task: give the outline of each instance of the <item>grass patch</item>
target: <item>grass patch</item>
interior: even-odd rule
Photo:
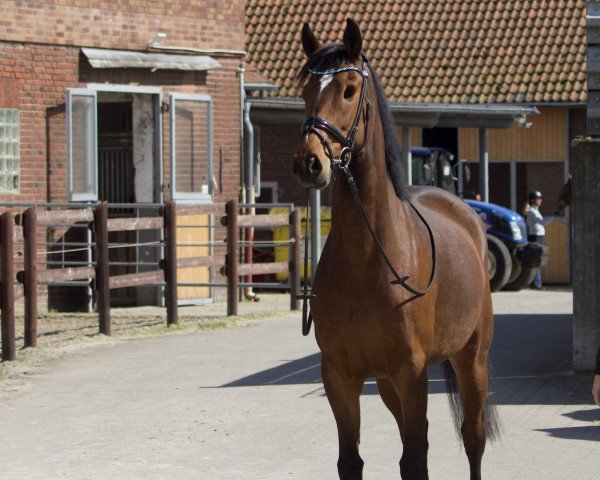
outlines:
[[[157,335],[176,332],[185,330],[184,326],[180,324],[168,326],[165,324],[160,324],[158,325],[150,325],[146,327],[136,328],[132,330],[128,329],[125,329],[117,333],[117,335],[138,336]]]
[[[245,315],[240,316],[240,318],[248,319],[253,320],[257,320],[266,318],[271,317],[279,313],[279,312],[275,311],[271,310],[273,311],[261,311],[244,314]]]
[[[218,321],[214,322],[201,322],[197,324],[198,329],[203,330],[210,330],[226,328],[228,327],[228,323],[224,321]]]

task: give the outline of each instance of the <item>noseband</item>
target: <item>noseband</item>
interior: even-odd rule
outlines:
[[[309,73],[315,76],[333,75],[348,71],[354,71],[359,73],[363,79],[360,98],[357,111],[351,128],[347,136],[331,123],[319,116],[312,116],[307,118],[302,127],[302,137],[312,134],[316,135],[324,146],[327,155],[332,164],[344,167],[349,164],[355,144],[355,139],[359,126],[360,119],[365,101],[367,104],[367,111],[365,115],[365,133],[368,125],[370,103],[366,96],[368,75],[367,66],[367,60],[364,59],[362,68],[354,66],[346,66],[324,71],[309,70]],[[333,152],[330,144],[327,138],[322,132],[326,132],[337,140],[342,148],[338,159],[334,158]]]

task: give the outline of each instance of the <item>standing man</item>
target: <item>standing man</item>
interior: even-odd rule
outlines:
[[[528,241],[543,244],[545,235],[544,220],[539,210],[542,203],[542,194],[538,191],[532,191],[529,195],[529,208],[527,212],[527,216],[526,221],[528,233]],[[537,289],[542,289],[541,271],[538,269],[531,287]]]

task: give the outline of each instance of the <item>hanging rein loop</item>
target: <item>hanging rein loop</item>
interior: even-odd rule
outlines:
[[[420,290],[410,286],[406,282],[410,277],[410,275],[400,276],[387,255],[384,248],[376,234],[360,199],[359,193],[355,182],[348,166],[340,167],[348,182],[361,214],[368,228],[369,232],[388,268],[396,279],[390,283],[400,285],[409,292],[417,296],[422,296],[430,290],[436,277],[437,265],[437,252],[433,232],[430,226],[422,215],[412,202],[408,201],[409,204],[426,227],[429,235],[432,252],[432,270],[427,288]]]
[[[366,96],[368,73],[367,69],[368,63],[367,58],[363,56],[363,68],[348,66],[323,71],[309,70],[311,74],[316,76],[331,75],[348,71],[355,71],[361,74],[363,78],[360,100],[354,121],[347,137],[336,127],[319,116],[310,116],[304,123],[302,127],[302,137],[312,134],[316,135],[322,143],[330,161],[342,171],[349,185],[360,212],[366,224],[372,238],[388,268],[396,279],[390,283],[400,285],[406,290],[416,296],[423,296],[430,290],[435,280],[437,269],[437,252],[433,232],[426,220],[412,202],[407,201],[428,231],[432,252],[432,270],[427,287],[422,290],[412,287],[406,283],[410,275],[401,276],[394,267],[387,254],[370,221],[362,203],[355,181],[349,168],[354,148],[356,134],[365,102],[367,106],[365,117],[365,142],[369,118],[370,103]],[[304,336],[309,334],[312,323],[312,315],[308,309],[308,300],[316,296],[307,292],[308,225],[310,204],[307,199],[307,222],[305,244],[305,259],[304,290],[303,295],[298,296],[303,302],[302,332]],[[334,158],[333,151],[329,142],[323,132],[327,133],[336,139],[342,147],[338,159]]]
[[[302,334],[306,337],[310,332],[312,321],[312,315],[308,308],[308,300],[315,298],[314,294],[308,292],[308,232],[310,217],[310,193],[307,197],[306,222],[305,227],[304,256],[303,294],[297,297],[303,300],[302,317]]]

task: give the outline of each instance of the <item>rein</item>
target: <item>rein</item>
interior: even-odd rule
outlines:
[[[437,270],[437,252],[432,229],[423,216],[412,202],[408,201],[409,204],[426,227],[429,235],[432,251],[432,271],[427,287],[422,290],[412,287],[406,283],[410,275],[401,276],[393,266],[366,213],[355,182],[349,167],[354,147],[355,137],[363,108],[366,99],[367,105],[365,128],[365,134],[368,126],[370,102],[366,97],[366,86],[368,75],[366,68],[368,61],[364,57],[362,69],[354,66],[349,66],[323,71],[308,70],[311,74],[317,76],[332,75],[346,71],[357,71],[362,75],[363,81],[360,100],[355,118],[351,130],[346,138],[335,126],[318,116],[311,116],[305,122],[302,128],[302,136],[308,135],[312,133],[316,135],[324,146],[331,163],[342,171],[349,185],[356,203],[372,238],[379,252],[395,279],[390,284],[400,285],[410,293],[418,297],[426,294],[431,288],[435,279]],[[303,302],[302,332],[305,337],[309,334],[312,323],[312,316],[308,308],[308,300],[316,296],[308,291],[308,232],[310,201],[308,196],[305,236],[304,285],[303,294],[298,296]],[[335,137],[342,146],[339,158],[334,158],[329,142],[319,130],[323,130]]]

